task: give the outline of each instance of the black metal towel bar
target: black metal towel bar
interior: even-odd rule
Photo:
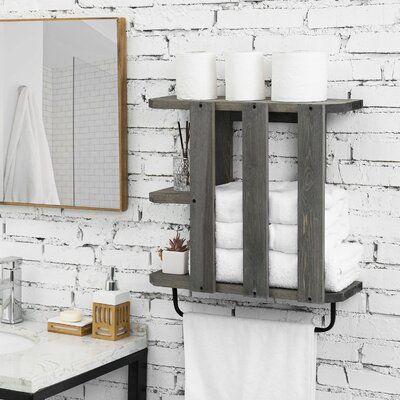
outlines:
[[[327,332],[332,329],[335,323],[336,319],[336,303],[330,303],[330,315],[331,313],[330,323],[325,327],[316,327],[314,331],[316,332],[314,333],[322,333]],[[181,309],[179,308],[178,297],[178,293],[176,288],[172,288],[173,298],[173,302],[174,308],[178,315],[182,317],[183,317],[183,313]]]

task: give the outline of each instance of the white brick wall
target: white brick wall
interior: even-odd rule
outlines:
[[[59,308],[74,305],[89,313],[92,293],[101,286],[109,266],[116,266],[121,287],[131,290],[132,314],[135,330],[147,326],[149,337],[149,383],[148,396],[149,400],[183,400],[184,380],[183,338],[181,320],[173,310],[168,289],[151,287],[147,274],[160,266],[154,249],[165,244],[173,229],[180,228],[187,234],[188,210],[186,206],[155,205],[148,202],[148,192],[168,185],[171,180],[171,158],[178,148],[176,126],[177,117],[186,118],[185,113],[168,110],[150,110],[147,105],[148,98],[174,93],[174,56],[181,51],[210,49],[219,54],[218,77],[222,77],[221,61],[225,50],[261,50],[268,56],[272,51],[299,49],[326,49],[330,54],[329,95],[364,99],[366,108],[354,113],[330,117],[328,123],[328,180],[350,191],[352,236],[364,245],[363,279],[365,286],[364,292],[340,307],[336,327],[330,334],[318,337],[317,400],[392,400],[400,398],[400,177],[400,99],[400,45],[399,4],[397,0],[368,1],[260,0],[5,0],[0,2],[1,18],[101,15],[126,16],[128,23],[129,190],[130,198],[129,208],[124,214],[64,210],[0,207],[0,256],[21,255],[26,259],[23,269],[25,309],[29,317],[43,320]],[[293,303],[266,304],[233,296],[200,296],[194,305],[190,296],[182,304],[182,308],[228,315],[235,309],[238,315],[280,320],[321,322],[325,307],[304,308],[302,312],[292,309]],[[296,177],[296,125],[270,124],[271,174],[276,180]],[[65,393],[62,398],[89,400],[126,398],[126,369]],[[240,125],[235,125],[235,173],[240,177]]]

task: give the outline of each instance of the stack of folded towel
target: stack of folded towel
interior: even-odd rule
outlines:
[[[269,182],[269,271],[270,287],[297,288],[297,181],[293,182]],[[325,192],[325,254],[326,290],[335,292],[343,289],[359,278],[359,263],[362,252],[362,246],[356,243],[344,243],[349,234],[348,200],[346,191],[331,185],[326,185]],[[216,186],[216,258],[217,282],[243,283],[243,261],[242,182],[237,182]]]

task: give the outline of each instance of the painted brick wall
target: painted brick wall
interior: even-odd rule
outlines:
[[[0,4],[1,18],[81,15],[106,15],[125,16],[128,20],[129,84],[129,210],[120,214],[75,211],[4,207],[0,209],[2,226],[1,255],[16,253],[24,257],[24,302],[29,317],[43,320],[57,308],[74,305],[89,313],[91,294],[102,286],[109,266],[116,265],[121,288],[132,292],[132,317],[137,329],[147,326],[149,338],[149,400],[183,400],[184,369],[181,321],[173,311],[169,292],[152,287],[148,281],[147,273],[158,268],[155,248],[164,243],[175,227],[187,231],[188,209],[184,206],[150,204],[147,198],[149,191],[166,186],[171,182],[172,156],[178,148],[176,138],[176,120],[181,115],[174,111],[149,110],[147,99],[174,92],[174,57],[178,51],[208,49],[218,52],[221,60],[224,50],[260,50],[268,54],[279,49],[327,49],[330,53],[330,96],[364,98],[366,106],[361,112],[330,117],[328,123],[328,180],[347,189],[350,193],[352,237],[365,245],[363,275],[365,291],[339,307],[337,326],[331,333],[318,337],[318,400],[391,400],[400,398],[400,146],[400,85],[400,6],[396,0],[371,1],[325,0],[321,1],[271,0],[258,1],[200,0],[1,0]],[[280,302],[267,304],[238,297],[204,296],[186,299],[182,308],[229,315],[234,307],[236,314],[283,320],[321,322],[327,309]],[[274,179],[284,179],[296,175],[296,129],[295,125],[273,124],[271,128],[271,168]],[[126,394],[126,369],[67,392],[63,398],[92,400],[123,399]],[[240,143],[236,140],[236,162],[240,160]]]

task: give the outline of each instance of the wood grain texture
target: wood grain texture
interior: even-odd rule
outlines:
[[[326,135],[326,114],[325,105],[299,105],[298,140],[298,292],[298,300],[304,302],[320,303],[324,302],[325,290],[325,179]]]
[[[230,112],[217,112],[215,118],[215,138],[216,142],[215,145],[216,179],[216,185],[227,183],[233,181],[233,124]]]
[[[125,211],[128,207],[128,149],[127,126],[127,54],[126,31],[126,22],[125,18],[117,18],[117,39],[118,61],[118,99],[119,121],[119,155],[120,161],[119,165],[120,183],[120,211]]]
[[[190,109],[191,139],[190,153],[191,167],[191,187],[192,201],[190,211],[190,230],[191,290],[199,292],[215,292],[216,286],[215,255],[215,104],[211,102],[192,102]]]
[[[267,161],[268,153],[268,105],[262,104],[250,103],[243,105],[243,137],[242,141],[243,151],[243,265],[244,287],[246,294],[261,297],[268,297],[268,251],[269,247],[268,234],[268,188],[267,183],[269,174]]]
[[[176,191],[172,186],[167,188],[152,192],[150,192],[149,196],[149,200],[154,203],[177,204],[190,204],[192,200],[191,192]]]
[[[190,282],[190,275],[163,274],[161,270],[150,274],[150,281],[152,285],[163,287],[172,287],[190,290],[191,287]],[[341,302],[345,301],[362,290],[362,284],[360,281],[356,281],[340,292],[325,292],[325,299],[324,303]],[[298,297],[298,291],[294,289],[288,289],[269,287],[269,297],[274,298],[297,301]],[[242,284],[216,283],[216,291],[220,293],[242,295],[247,295]]]
[[[298,122],[297,113],[291,112],[292,113],[273,112],[269,112],[268,118],[269,122],[286,123],[296,123]],[[242,113],[237,111],[233,111],[231,112],[230,112],[232,120],[235,121],[242,121]]]
[[[299,108],[306,103],[276,102],[268,98],[267,99],[254,102],[238,101],[229,101],[222,97],[217,98],[219,99],[207,101],[207,102],[214,103],[217,111],[241,111],[243,104],[255,103],[258,104],[267,104],[269,108],[269,113],[297,113]],[[316,106],[321,105],[326,107],[326,112],[331,113],[337,113],[355,110],[363,107],[363,100],[343,99],[329,99],[322,102],[309,103]],[[175,95],[150,99],[149,102],[150,108],[169,109],[189,109],[191,101],[187,100],[178,100]]]

